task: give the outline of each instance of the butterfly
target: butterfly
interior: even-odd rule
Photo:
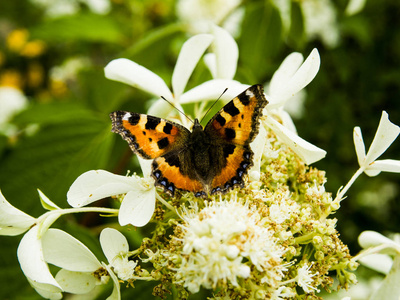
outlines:
[[[134,153],[145,159],[153,159],[152,166],[152,176],[155,181],[155,186],[163,188],[165,192],[174,197],[176,190],[193,192],[195,197],[204,197],[218,193],[224,193],[233,188],[244,185],[244,177],[253,164],[253,152],[249,145],[259,132],[259,122],[263,109],[268,103],[264,95],[262,85],[253,85],[233,99],[211,118],[204,128],[196,118],[191,131],[179,124],[168,120],[149,115],[117,110],[109,115],[112,121],[112,131],[121,135],[128,143]]]

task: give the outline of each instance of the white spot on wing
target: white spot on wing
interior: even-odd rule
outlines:
[[[123,116],[122,120],[124,120],[128,121],[131,116],[131,115],[129,112],[127,113]]]
[[[246,89],[246,95],[250,97],[253,97],[254,95],[254,93],[248,89],[247,91]]]

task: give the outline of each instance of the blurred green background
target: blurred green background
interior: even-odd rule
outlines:
[[[104,68],[111,59],[126,57],[148,68],[170,83],[173,68],[182,43],[195,32],[189,14],[177,13],[183,1],[161,0],[53,0],[18,0],[0,2],[0,89],[11,87],[27,96],[27,107],[1,123],[2,109],[12,98],[0,93],[0,189],[10,203],[35,217],[43,213],[36,189],[40,189],[59,206],[67,208],[66,194],[70,185],[81,173],[93,169],[105,169],[118,174],[126,174],[126,170],[139,170],[125,141],[110,132],[111,126],[108,114],[118,108],[144,113],[149,105],[149,95],[126,85],[108,80],[104,76]],[[340,186],[346,184],[358,167],[352,139],[353,126],[361,126],[367,148],[372,142],[382,111],[386,110],[392,123],[400,124],[400,4],[399,0],[366,1],[365,6],[352,11],[347,0],[251,1],[223,1],[236,6],[218,25],[224,25],[231,15],[239,16],[231,22],[239,49],[239,62],[235,79],[248,84],[267,83],[284,58],[294,50],[306,56],[316,47],[321,55],[321,67],[316,77],[306,89],[307,94],[301,111],[293,117],[300,136],[328,152],[325,159],[313,165],[325,171],[327,177],[326,190],[335,194]],[[342,239],[350,247],[352,255],[358,253],[357,237],[361,231],[368,229],[386,233],[399,231],[399,174],[386,173],[372,179],[363,174],[352,187],[336,216]],[[19,267],[16,252],[20,237],[0,237],[0,299],[40,299],[29,286]],[[94,214],[67,218],[57,223],[89,246],[95,253],[99,253],[97,237],[99,220]],[[189,83],[190,88],[212,77],[201,61]],[[151,286],[138,284],[138,289],[126,291],[140,300],[142,289],[144,298],[150,295]],[[400,159],[400,139],[384,154],[383,158]],[[212,3],[207,1],[186,0],[192,2]]]

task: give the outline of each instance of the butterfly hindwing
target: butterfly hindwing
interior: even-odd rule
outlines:
[[[185,161],[185,150],[181,151],[172,151],[158,158],[154,159],[152,166],[153,170],[153,176],[156,182],[156,185],[161,187],[170,194],[173,195],[176,189],[184,191],[189,191],[199,195],[203,195],[204,186],[188,168],[192,167],[190,161],[189,163]]]
[[[153,116],[123,111],[117,111],[110,114],[112,121],[112,131],[120,134],[128,143],[133,152],[146,159],[153,159],[162,155],[184,144],[190,132],[183,126],[173,122]]]
[[[230,189],[238,186],[242,187],[244,183],[244,176],[253,165],[253,153],[249,145],[233,145],[233,144],[229,147],[233,150],[223,158],[226,160],[225,165],[218,174],[215,175],[212,180],[210,186],[210,193],[212,194],[220,192],[224,192]]]

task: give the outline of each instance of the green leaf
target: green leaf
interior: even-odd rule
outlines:
[[[77,119],[58,123],[44,124],[36,134],[20,140],[17,145],[0,158],[0,185],[11,201],[19,201],[19,208],[30,213],[41,212],[40,208],[37,204],[36,188],[40,188],[56,203],[62,207],[66,205],[66,194],[72,182],[82,173],[91,169],[106,168],[110,154],[113,136],[110,130],[110,124],[104,120]]]
[[[64,103],[51,102],[53,103],[38,104],[34,104],[27,109],[22,112],[14,118],[14,122],[18,125],[27,125],[31,124],[46,125],[54,124],[76,120],[76,121],[81,120],[91,121],[91,120],[95,121],[97,118],[93,113],[93,111],[87,109],[81,105],[77,103],[72,103],[68,102]]]
[[[282,24],[278,10],[269,3],[263,2],[255,2],[248,5],[243,23],[241,36],[239,40],[240,58],[248,77],[249,81],[254,83],[264,81],[266,76],[269,72],[268,68],[269,62],[277,53],[280,48],[282,39],[281,38]]]
[[[120,28],[112,18],[94,14],[82,13],[74,15],[62,17],[55,19],[48,20],[31,29],[31,33],[33,38],[41,39],[51,43],[75,41],[98,42],[115,43],[119,43],[123,38]]]

